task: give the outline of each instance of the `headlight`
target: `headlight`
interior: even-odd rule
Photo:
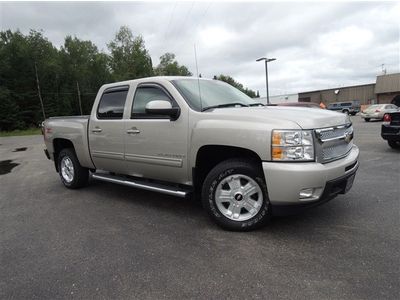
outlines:
[[[300,161],[314,161],[314,154],[313,135],[311,130],[273,130],[272,135],[272,160],[279,161],[291,161],[295,160]]]

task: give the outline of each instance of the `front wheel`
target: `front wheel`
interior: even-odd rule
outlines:
[[[265,183],[263,178],[262,171],[258,165],[244,161],[235,159],[231,159],[220,163],[212,169],[205,179],[202,190],[202,201],[205,208],[214,222],[225,229],[237,231],[249,231],[263,226],[269,219],[271,215],[270,204]]]
[[[79,188],[85,186],[88,182],[89,173],[87,168],[82,167],[79,162],[76,156],[74,149],[67,148],[60,151],[58,158],[58,168],[60,177],[62,182],[67,188],[74,189]]]
[[[365,122],[369,122],[370,120],[370,118],[365,118]]]

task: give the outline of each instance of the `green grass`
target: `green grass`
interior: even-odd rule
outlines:
[[[37,135],[41,134],[41,130],[38,128],[31,128],[23,130],[5,131],[0,131],[0,137],[18,136]]]

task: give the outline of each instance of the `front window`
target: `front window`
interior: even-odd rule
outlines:
[[[216,80],[179,79],[171,81],[177,88],[188,103],[194,110],[200,111],[208,107],[220,105],[224,105],[232,103],[241,104],[244,106],[254,105],[256,101],[232,86],[224,82]]]

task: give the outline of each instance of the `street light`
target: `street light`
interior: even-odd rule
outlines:
[[[268,79],[268,62],[271,62],[277,59],[275,58],[268,58],[262,57],[256,60],[257,61],[265,61],[265,65],[266,79],[266,86],[267,100],[267,104],[270,104],[269,98],[269,94]]]

